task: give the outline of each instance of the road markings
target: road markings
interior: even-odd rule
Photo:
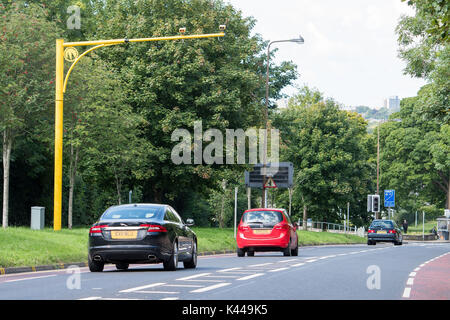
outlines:
[[[411,277],[410,279],[409,277],[406,284],[409,285],[413,285],[414,281],[414,278]]]
[[[155,287],[164,285],[167,283],[153,283],[148,285],[137,287],[124,290],[118,291],[121,293],[127,293],[135,291],[141,291],[139,290]]]
[[[179,300],[179,297],[168,297],[160,299],[161,300]]]
[[[261,264],[250,265],[247,267],[253,267],[264,266],[269,265],[274,263],[263,263]]]
[[[409,298],[410,297],[411,289],[410,287],[407,287],[404,289],[403,296],[401,297],[405,298]]]
[[[198,289],[190,291],[192,293],[200,293],[212,290],[226,286],[230,285],[232,283],[221,283],[214,285]]]
[[[297,263],[299,264],[290,265],[293,267],[301,266],[305,264],[306,263]]]
[[[88,297],[86,298],[82,298],[78,300],[98,300],[102,298],[100,297]]]
[[[264,275],[264,273],[258,273],[250,275],[240,278],[236,279],[239,281],[247,280],[257,277]]]
[[[277,272],[289,269],[288,267],[284,267],[282,268],[280,268],[267,271],[269,272]]]
[[[313,259],[311,260],[307,260],[306,263],[309,263],[317,261],[317,259]]]
[[[153,294],[179,294],[180,292],[163,291],[140,291],[142,290],[138,291],[138,293]]]
[[[196,275],[180,278],[175,280],[181,281],[190,280],[201,277],[212,274],[210,273],[201,273]]]
[[[28,280],[38,279],[43,278],[54,277],[57,275],[46,275],[46,276],[30,277],[18,279],[7,280],[3,282],[6,282],[4,283],[9,282],[14,282]]]
[[[409,277],[413,277],[416,276],[416,272],[411,272],[409,275]]]
[[[233,268],[225,269],[217,271],[218,272],[226,272],[235,270],[242,269],[241,267],[237,267]]]
[[[180,284],[167,284],[163,286],[168,287],[181,287],[196,288],[196,287],[199,288],[204,286],[200,285],[196,285]]]

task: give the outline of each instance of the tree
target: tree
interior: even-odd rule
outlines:
[[[264,94],[264,48],[267,44],[258,36],[251,36],[250,32],[255,22],[250,18],[245,18],[230,5],[226,5],[221,1],[192,0],[188,1],[173,0],[131,1],[122,0],[108,3],[106,7],[108,24],[99,26],[98,37],[153,37],[177,34],[180,27],[186,27],[189,34],[218,32],[218,25],[227,24],[226,37],[222,39],[208,39],[158,42],[151,44],[136,44],[113,47],[98,53],[119,72],[123,80],[129,103],[135,111],[144,117],[149,124],[144,133],[145,138],[155,146],[157,152],[147,158],[153,174],[144,183],[144,200],[161,202],[167,199],[174,200],[187,189],[204,190],[215,185],[210,171],[225,169],[223,165],[175,165],[170,158],[171,150],[175,144],[171,139],[171,134],[175,129],[184,128],[192,132],[194,121],[201,120],[203,129],[215,128],[220,130],[241,128],[245,130],[252,126],[261,125],[262,105]],[[277,74],[271,85],[275,88],[272,97],[295,78],[295,68],[290,62],[279,66],[272,66],[271,74]]]
[[[41,112],[51,107],[53,101],[51,97],[53,78],[54,51],[48,49],[53,47],[54,41],[58,34],[58,30],[55,24],[47,20],[47,11],[40,6],[19,1],[7,6],[1,5],[0,41],[0,67],[2,75],[0,79],[0,130],[3,136],[2,142],[3,150],[3,200],[2,223],[3,228],[8,227],[9,191],[9,185],[11,154],[15,138],[23,132],[27,125],[31,125],[36,120],[35,116]]]
[[[281,110],[274,120],[274,126],[280,129],[282,142],[282,147],[281,155],[284,160],[294,163],[294,191],[292,201],[293,208],[297,211],[303,211],[303,221],[307,219],[308,215],[322,221],[337,221],[344,218],[339,213],[345,212],[347,201],[352,204],[352,212],[356,212],[352,220],[362,222],[367,218],[361,216],[365,211],[365,197],[372,185],[371,178],[373,170],[372,166],[368,163],[369,155],[367,146],[365,142],[368,138],[366,131],[367,122],[358,114],[339,110],[338,104],[331,99],[324,99],[320,92],[304,87],[297,96],[291,98],[287,108]]]
[[[401,122],[388,122],[381,126],[380,137],[382,148],[380,159],[382,170],[382,186],[389,189],[396,189],[398,206],[410,210],[416,210],[425,204],[435,204],[440,207],[444,206],[449,207],[449,189],[450,167],[448,156],[449,149],[448,124],[439,125],[436,121],[423,119],[421,107],[424,92],[428,89],[426,87],[421,89],[417,97],[402,99],[400,112],[391,116],[401,120]]]
[[[446,124],[450,119],[449,99],[450,89],[450,48],[449,46],[450,2],[442,0],[408,0],[408,4],[414,8],[416,12],[414,17],[403,16],[397,26],[396,31],[398,35],[399,55],[406,63],[405,73],[428,80],[430,82],[426,94],[424,91],[424,100],[420,107],[425,117],[431,118]]]

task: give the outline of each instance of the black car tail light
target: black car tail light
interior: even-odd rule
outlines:
[[[147,228],[147,232],[167,232],[167,229],[164,227],[160,225],[143,224],[139,225],[142,227],[146,227]]]
[[[91,227],[89,231],[89,234],[102,233],[102,228],[107,227],[107,225],[98,225]]]

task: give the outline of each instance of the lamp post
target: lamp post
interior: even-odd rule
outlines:
[[[55,89],[55,146],[54,175],[54,230],[61,230],[61,224],[62,190],[62,162],[63,140],[63,106],[64,94],[66,91],[68,79],[73,69],[80,59],[88,53],[99,48],[122,44],[143,42],[166,41],[207,38],[216,37],[220,38],[225,36],[226,25],[220,25],[219,28],[221,32],[212,34],[185,35],[186,28],[180,28],[181,35],[173,36],[148,38],[128,39],[117,39],[90,41],[72,42],[66,42],[62,39],[56,39],[56,66]],[[80,55],[75,48],[80,46],[93,46]],[[64,78],[64,59],[72,63]]]
[[[283,42],[291,42],[301,44],[305,43],[302,35],[297,38],[285,40],[277,40],[269,42],[267,50],[266,83],[265,107],[264,122],[265,122],[264,139],[263,165],[262,169],[263,171],[262,199],[261,203],[262,203],[261,207],[264,208],[266,207],[266,192],[265,188],[266,182],[266,176],[267,154],[267,132],[268,116],[269,94],[269,77],[270,55],[270,48],[272,44]]]

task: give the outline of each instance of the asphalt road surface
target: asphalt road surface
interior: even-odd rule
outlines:
[[[280,253],[256,253],[254,257],[239,258],[234,254],[199,257],[197,269],[184,269],[181,262],[177,271],[163,271],[162,264],[154,265],[131,265],[128,271],[117,271],[113,265],[107,265],[103,273],[92,273],[86,268],[81,268],[6,275],[0,276],[0,300],[59,299],[84,300],[137,299],[164,300],[312,300],[331,299],[369,300],[384,299],[390,300],[407,299],[450,299],[450,243],[432,243],[410,242],[397,247],[391,244],[363,245],[300,247],[298,257],[285,257]]]

